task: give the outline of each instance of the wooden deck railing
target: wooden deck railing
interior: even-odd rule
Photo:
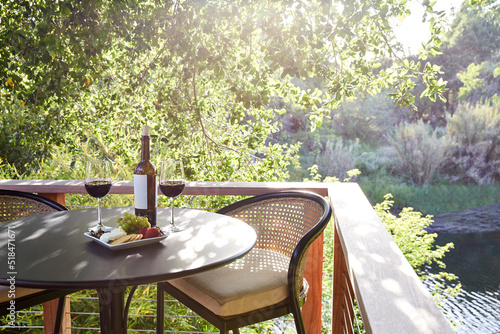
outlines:
[[[436,306],[430,294],[421,282],[387,231],[357,184],[353,183],[242,183],[188,182],[183,195],[253,195],[286,190],[304,190],[314,192],[329,198],[334,212],[332,221],[335,225],[334,250],[334,259],[332,333],[353,333],[354,299],[356,299],[361,315],[366,333],[384,334],[389,333],[435,333],[444,334],[453,332],[448,322]],[[320,334],[321,330],[323,239],[319,238],[313,245],[308,258],[306,277],[311,287],[303,312],[308,334]],[[0,188],[37,193],[65,204],[65,194],[86,193],[82,181],[48,180],[0,180]],[[131,181],[114,182],[111,194],[133,194],[133,185]]]

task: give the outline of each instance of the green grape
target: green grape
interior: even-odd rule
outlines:
[[[146,217],[136,216],[127,212],[125,212],[122,217],[118,218],[116,222],[117,222],[117,227],[121,226],[126,233],[129,234],[137,233],[139,229],[143,227],[147,227],[149,228],[151,226]]]

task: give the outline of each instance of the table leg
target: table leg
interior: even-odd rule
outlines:
[[[127,299],[127,303],[125,305],[124,300],[126,287],[122,286],[123,287],[114,287],[106,289],[97,290],[99,296],[100,314],[100,325],[102,334],[126,334],[127,330],[127,326],[128,312],[132,298],[137,286],[132,286]]]
[[[100,321],[101,333],[106,334],[125,334],[127,331],[127,323],[128,309],[124,308],[125,287],[115,287],[108,289],[98,290],[100,309]]]

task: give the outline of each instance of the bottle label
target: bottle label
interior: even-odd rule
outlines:
[[[151,209],[157,207],[157,188],[158,190],[157,180],[156,176],[142,175],[134,175],[134,204],[136,209]],[[154,188],[153,194],[154,198],[148,198],[148,182]]]

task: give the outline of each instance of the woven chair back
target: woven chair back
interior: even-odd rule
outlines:
[[[271,250],[285,255],[291,258],[300,240],[315,226],[316,226],[324,214],[324,209],[317,201],[302,197],[280,197],[261,200],[257,202],[245,205],[225,213],[227,215],[240,219],[253,227],[257,234],[257,241],[255,248]],[[295,279],[297,290],[301,292],[303,285],[303,278],[309,245],[304,249],[299,259],[299,263],[295,263],[296,268]]]
[[[285,197],[287,198],[281,198],[269,199],[243,206],[225,214],[240,219],[253,227],[257,234],[257,241],[255,248],[265,249],[275,251],[290,257],[298,243],[309,230],[316,225],[323,213],[322,207],[314,201],[302,198]]]
[[[24,197],[24,193],[14,194],[10,191],[0,190],[0,223],[5,221],[34,215],[66,210],[64,207],[55,203],[51,203],[48,199],[30,194],[25,195],[30,197]],[[6,192],[12,193],[13,194],[6,194]]]

